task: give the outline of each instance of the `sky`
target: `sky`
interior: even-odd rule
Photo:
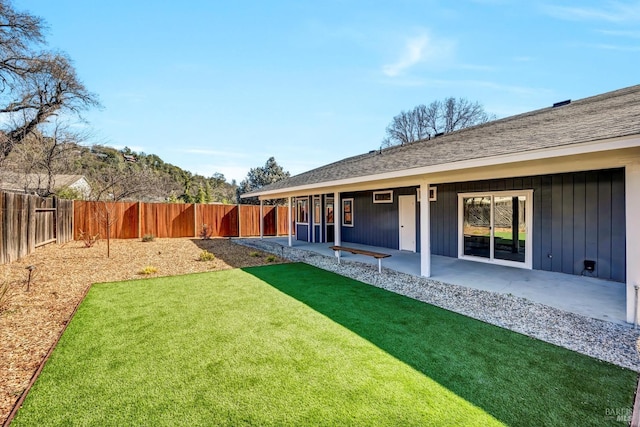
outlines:
[[[87,142],[159,155],[164,161],[207,177],[221,172],[229,182],[243,180],[251,168],[262,166],[271,157],[293,175],[348,157],[379,148],[387,125],[402,111],[451,96],[480,102],[486,110],[500,118],[551,106],[555,102],[580,99],[640,83],[640,1],[547,1],[471,0],[447,1],[411,0],[378,1],[338,0],[228,1],[180,0],[13,0],[14,7],[45,19],[48,48],[68,53],[81,80],[99,99],[103,107],[84,114],[91,137]]]

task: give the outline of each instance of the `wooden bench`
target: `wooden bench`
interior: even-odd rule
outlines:
[[[381,259],[389,257],[392,255],[388,254],[382,253],[365,250],[347,247],[341,246],[331,246],[330,249],[334,250],[335,253],[338,259],[338,263],[340,264],[340,259],[341,251],[349,252],[353,254],[357,254],[369,256],[376,258],[378,261],[378,270],[381,274]]]

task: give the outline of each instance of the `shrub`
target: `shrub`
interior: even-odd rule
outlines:
[[[83,241],[85,247],[88,248],[92,247],[99,239],[99,233],[94,235],[90,235],[90,234],[80,229],[79,239]]]
[[[202,224],[202,227],[200,233],[200,238],[204,240],[208,240],[211,238],[213,231],[206,225],[208,224]]]
[[[254,257],[259,257],[260,255],[260,253],[256,251],[251,251],[249,254],[249,256]]]
[[[142,242],[150,242],[155,240],[155,236],[152,234],[145,234],[142,238]]]
[[[148,275],[153,274],[157,272],[157,268],[153,267],[155,266],[148,266],[144,267],[139,273],[139,274],[144,275]]]
[[[277,257],[274,255],[268,255],[265,259],[266,261],[270,263],[276,261]]]
[[[205,249],[200,254],[198,260],[201,261],[211,261],[215,259],[215,255],[212,253],[211,253]]]

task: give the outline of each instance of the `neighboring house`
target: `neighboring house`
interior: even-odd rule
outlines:
[[[295,234],[297,239],[315,242],[357,243],[403,250],[421,252],[421,275],[431,276],[431,254],[516,267],[590,276],[627,283],[627,321],[634,322],[636,285],[640,285],[640,85],[572,102],[561,102],[551,107],[499,120],[414,143],[371,152],[339,161],[289,178],[242,196],[258,196],[261,200],[279,198],[295,199]]]
[[[50,177],[46,174],[29,174],[4,171],[0,173],[0,190],[9,191],[20,192],[32,194],[42,194],[48,187]],[[87,198],[91,192],[91,188],[86,178],[82,175],[69,175],[57,174],[52,176],[51,191],[55,193],[60,190],[67,188],[77,191],[83,198]]]

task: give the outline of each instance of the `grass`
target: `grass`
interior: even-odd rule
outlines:
[[[609,414],[631,407],[637,374],[597,360],[303,264],[284,264],[183,276],[94,285],[61,340],[12,425],[445,425],[606,425],[616,422]]]

